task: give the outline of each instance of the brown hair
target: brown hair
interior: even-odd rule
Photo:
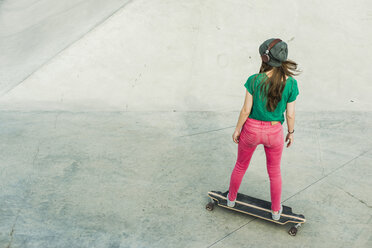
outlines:
[[[259,73],[264,73],[273,69],[271,76],[262,82],[260,88],[261,96],[267,97],[266,107],[268,111],[273,112],[276,108],[282,97],[282,93],[285,87],[286,83],[286,76],[290,76],[299,75],[294,73],[294,71],[301,72],[297,68],[297,63],[291,60],[282,61],[282,65],[279,67],[274,67],[262,61]]]

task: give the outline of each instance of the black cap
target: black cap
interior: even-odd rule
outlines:
[[[285,41],[280,41],[271,48],[268,55],[269,55],[270,59],[267,63],[271,66],[276,67],[277,67],[281,66],[282,62],[287,60],[288,52],[288,48],[287,43],[283,42]],[[260,55],[263,55],[268,48],[271,42],[275,40],[275,38],[272,38],[265,41],[260,45],[259,50]]]

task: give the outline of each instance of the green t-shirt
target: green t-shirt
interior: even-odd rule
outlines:
[[[285,87],[283,91],[281,100],[278,104],[274,112],[269,112],[266,108],[266,96],[262,101],[260,94],[260,89],[261,85],[259,84],[268,76],[264,73],[257,73],[250,76],[247,81],[244,85],[248,91],[253,97],[253,103],[249,118],[265,121],[280,121],[282,125],[284,121],[284,113],[286,109],[286,103],[294,101],[299,93],[297,82],[294,78],[289,76],[287,79]],[[258,74],[256,80],[253,78]]]

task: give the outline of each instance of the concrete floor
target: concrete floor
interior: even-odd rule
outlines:
[[[0,247],[230,247],[372,247],[372,180],[372,147],[372,112],[300,112],[296,114],[295,140],[293,146],[284,150],[282,162],[283,191],[282,201],[293,208],[294,212],[304,214],[308,220],[295,238],[287,234],[288,226],[281,226],[217,207],[213,212],[205,211],[205,205],[208,201],[206,193],[210,190],[227,190],[230,174],[235,163],[237,147],[231,138],[239,112],[0,112],[0,159],[1,163],[0,186]],[[269,182],[265,166],[264,148],[260,145],[256,150],[239,192],[269,200]]]
[[[238,0],[234,1],[94,0],[0,0],[0,248],[95,247],[147,248],[166,247],[227,247],[372,247],[372,130],[371,71],[368,65],[371,54],[371,3],[363,0],[349,1],[283,1]],[[205,210],[208,190],[226,191],[238,148],[231,138],[245,94],[244,84],[248,76],[258,72],[261,63],[258,48],[263,41],[273,37],[281,38],[290,45],[288,58],[297,62],[302,73],[297,77],[300,93],[296,106],[295,143],[289,149],[285,148],[282,161],[283,203],[292,207],[294,212],[304,214],[308,220],[295,238],[287,234],[288,226],[281,226],[217,207],[212,213]],[[239,192],[266,200],[270,198],[263,146],[259,146],[254,155]]]

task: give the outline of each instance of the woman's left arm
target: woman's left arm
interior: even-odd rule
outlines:
[[[251,94],[249,93],[247,89],[246,90],[246,94],[243,107],[242,107],[238,121],[235,131],[237,131],[240,133],[242,127],[245,122],[250,114],[253,103],[253,98]]]
[[[238,122],[235,130],[232,137],[234,142],[237,143],[239,143],[240,133],[241,133],[241,129],[243,125],[247,119],[251,111],[251,110],[253,103],[253,98],[251,94],[246,90],[246,94],[244,104],[240,112],[240,114]]]

